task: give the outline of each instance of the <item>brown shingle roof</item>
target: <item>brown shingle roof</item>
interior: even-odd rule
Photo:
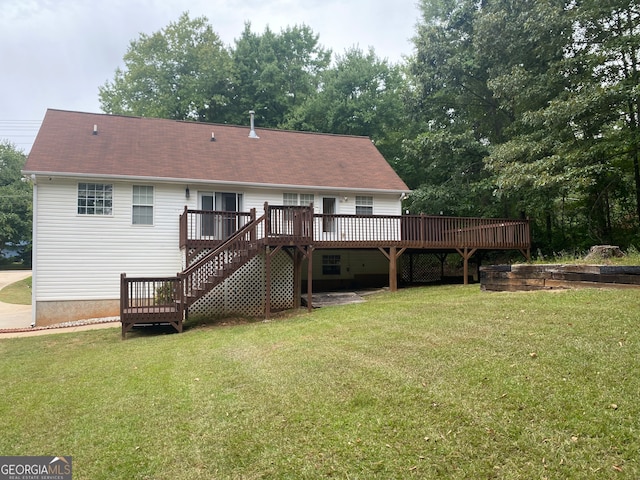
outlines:
[[[368,138],[263,129],[256,128],[259,139],[248,138],[250,127],[74,112],[48,109],[24,169],[26,173],[66,174],[94,176],[112,176],[151,177],[198,181],[235,182],[252,184],[310,186],[399,191],[408,191],[408,187],[397,175]],[[211,132],[215,132],[216,141],[211,141]],[[93,134],[93,125],[97,125],[97,135]]]

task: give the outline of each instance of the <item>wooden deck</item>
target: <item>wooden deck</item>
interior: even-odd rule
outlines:
[[[315,248],[386,248],[390,247],[439,250],[476,249],[499,250],[521,250],[526,257],[530,244],[529,220],[496,219],[418,215],[384,216],[333,215],[313,214],[309,207],[265,206],[266,222],[257,228],[255,238],[266,245],[311,245]],[[240,228],[252,220],[251,213],[217,212],[194,210],[185,210],[180,219],[180,248],[210,247],[224,241],[233,233],[230,229],[202,227],[204,225],[236,225]]]
[[[180,332],[190,305],[209,292],[262,250],[266,252],[266,316],[269,317],[271,276],[270,269],[271,258],[279,249],[288,248],[294,262],[295,296],[300,297],[301,263],[306,257],[308,265],[307,295],[310,301],[312,294],[312,253],[318,249],[379,249],[389,261],[389,286],[392,291],[397,289],[397,260],[406,251],[458,252],[463,258],[465,284],[468,277],[468,260],[479,250],[518,250],[529,260],[531,247],[529,221],[525,220],[415,215],[390,216],[334,215],[315,214],[312,206],[271,206],[265,203],[263,215],[257,218],[255,209],[249,212],[217,212],[185,209],[179,220],[179,246],[185,253],[186,269],[171,278],[129,278],[121,274],[121,309],[122,337],[136,325],[168,323]]]
[[[174,327],[177,332],[182,332],[182,324],[185,313],[185,304],[183,300],[183,289],[179,278],[138,277],[129,279],[124,272],[121,276],[120,297],[120,318],[122,330],[121,334],[123,339],[134,326],[142,326],[166,324]]]

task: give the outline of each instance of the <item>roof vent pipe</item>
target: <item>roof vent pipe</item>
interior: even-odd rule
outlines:
[[[250,112],[249,110],[250,116],[250,129],[249,138],[253,138],[257,139],[260,137],[256,134],[254,126],[254,121],[255,111],[251,110]]]

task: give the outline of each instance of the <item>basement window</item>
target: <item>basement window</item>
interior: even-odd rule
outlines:
[[[113,205],[113,184],[83,183],[78,183],[77,208],[78,215],[112,215]]]
[[[132,211],[132,225],[153,225],[153,208],[154,194],[152,186],[140,186],[134,185],[133,188]]]
[[[322,255],[322,275],[341,275],[341,255]]]

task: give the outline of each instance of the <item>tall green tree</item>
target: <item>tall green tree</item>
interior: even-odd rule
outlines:
[[[483,159],[488,153],[487,147],[475,139],[470,131],[460,133],[444,128],[433,128],[420,133],[414,138],[404,143],[405,153],[404,160],[396,167],[402,177],[407,179],[408,186],[414,190],[406,204],[413,213],[437,214],[452,216],[493,216],[502,214],[496,210],[492,193],[491,183],[487,180],[488,175],[484,168]]]
[[[21,171],[26,161],[26,155],[20,151],[12,144],[3,140],[0,144],[0,257],[2,257],[2,251],[7,243],[17,245],[30,243],[32,236],[32,187],[30,183],[23,181]]]
[[[517,171],[506,174],[508,167],[494,161],[502,152],[512,149],[517,152],[527,151],[536,156],[552,141],[549,135],[540,136],[539,148],[533,148],[532,138],[540,134],[540,130],[527,124],[531,115],[565,92],[570,83],[564,68],[567,50],[572,44],[572,19],[564,0],[549,0],[516,2],[512,0],[497,0],[486,4],[478,19],[477,44],[490,60],[491,74],[487,83],[502,112],[509,118],[501,136],[491,143],[485,162],[492,175],[496,196],[502,203],[513,206],[512,210],[531,217],[536,238],[557,251],[567,239],[562,236],[562,215],[556,212],[567,212],[561,199],[566,199],[567,191],[557,184],[541,181],[540,177],[532,177],[536,185],[525,182],[516,188],[507,188],[522,173]],[[500,35],[488,35],[499,30]]]
[[[337,55],[333,66],[320,73],[320,85],[317,94],[308,96],[305,102],[298,106],[285,126],[292,129],[341,134],[367,136],[373,140],[386,158],[390,160],[398,156],[406,117],[403,99],[405,84],[401,66],[392,64],[377,57],[372,47],[366,53],[355,47],[345,51],[344,55]]]
[[[580,60],[585,72],[590,73],[592,89],[601,94],[593,103],[600,109],[600,115],[596,119],[600,121],[604,139],[604,146],[598,154],[621,176],[632,178],[635,189],[636,228],[640,228],[640,171],[639,158],[640,136],[640,5],[634,0],[615,0],[604,2],[585,0],[578,3],[576,10],[577,23],[575,57]],[[607,187],[606,191],[615,193],[615,189]]]
[[[107,113],[124,114],[176,119],[187,119],[216,122],[227,122],[231,103],[231,55],[204,16],[192,19],[184,12],[179,20],[152,34],[141,34],[139,38],[131,42],[124,58],[125,69],[116,69],[114,79],[99,88],[99,97],[102,110]]]
[[[319,74],[329,66],[331,59],[331,50],[326,50],[319,42],[319,37],[307,25],[288,27],[279,33],[275,33],[267,27],[262,35],[252,31],[250,23],[246,23],[242,34],[235,42],[232,54],[233,66],[233,100],[234,116],[233,123],[246,123],[248,110],[254,110],[261,126],[279,128],[286,124],[295,108],[317,93],[319,81]]]
[[[416,212],[468,215],[511,214],[499,210],[497,203],[492,197],[487,172],[483,170],[482,158],[488,154],[488,146],[502,140],[506,128],[512,121],[509,112],[502,108],[489,85],[492,72],[508,59],[484,47],[476,34],[486,2],[478,2],[471,0],[423,0],[420,5],[422,16],[414,38],[415,54],[409,63],[412,94],[409,98],[414,121],[420,128],[420,133],[405,142],[405,156],[398,169],[411,187],[417,189],[408,201],[410,209]]]
[[[546,89],[546,103],[531,106],[518,116],[511,138],[494,149],[487,161],[488,167],[495,173],[499,191],[507,195],[517,191],[530,191],[529,199],[546,199],[548,217],[553,209],[561,214],[547,220],[547,238],[551,240],[553,225],[560,234],[554,238],[561,243],[568,241],[579,247],[602,242],[630,243],[640,223],[640,172],[638,165],[638,88],[640,49],[640,18],[637,4],[629,1],[589,1],[567,2],[555,18],[563,17],[570,26],[562,57],[556,60],[551,71],[561,81],[563,89]],[[581,238],[568,238],[567,232],[581,230]],[[636,220],[629,223],[635,209]]]
[[[438,208],[447,198],[443,185],[463,185],[461,171],[467,184],[463,194],[452,196],[449,206],[457,212],[465,212],[465,205],[475,205],[480,214],[492,211],[513,215],[523,213],[532,217],[534,229],[545,234],[536,237],[550,248],[577,247],[632,235],[640,219],[640,172],[638,158],[640,28],[637,2],[630,0],[482,0],[421,0],[422,17],[415,38],[416,52],[410,64],[414,84],[412,102],[414,117],[421,126],[421,134],[407,140],[402,167],[416,178],[415,207]],[[632,202],[636,210],[634,226],[629,223]],[[484,170],[476,168],[479,156],[483,156]]]

